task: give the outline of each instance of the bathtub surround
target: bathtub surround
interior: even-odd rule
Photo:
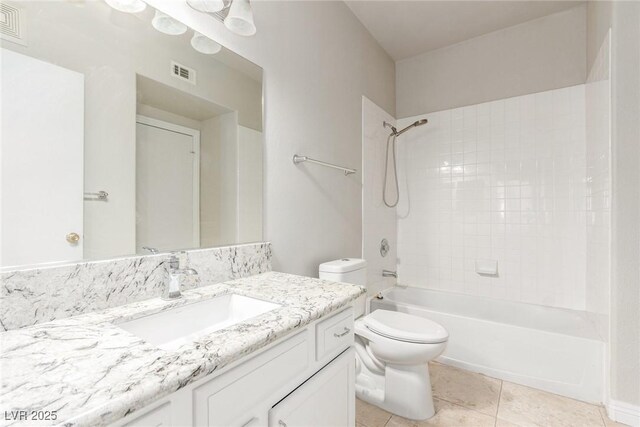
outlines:
[[[365,292],[362,287],[279,273],[271,272],[187,291],[181,301],[165,301],[157,298],[124,306],[32,326],[2,334],[0,365],[3,375],[3,393],[1,401],[3,410],[32,409],[57,410],[58,418],[38,425],[96,426],[108,424],[167,395],[264,347],[290,332],[345,306]],[[117,323],[228,293],[243,295],[278,303],[281,307],[231,327],[208,334],[193,343],[185,344],[175,351],[166,351],[156,348],[118,327]]]
[[[5,331],[37,324],[158,297],[162,294],[167,279],[166,264],[168,253],[150,256],[141,256],[6,272],[1,273],[0,279],[3,285],[0,289],[0,328]],[[257,243],[243,245],[188,251],[182,258],[200,274],[184,279],[184,290],[264,273],[271,270],[271,243]]]
[[[640,220],[640,194],[637,189],[639,153],[638,139],[640,134],[638,94],[640,90],[639,30],[640,6],[635,2],[594,2],[586,4],[586,39],[576,48],[579,55],[586,49],[586,67],[583,79],[576,83],[585,83],[586,110],[585,185],[585,255],[584,307],[603,338],[608,338],[605,365],[604,401],[611,417],[627,424],[640,426],[640,316],[640,293],[638,289],[640,262]],[[449,98],[432,92],[443,86],[428,72],[413,74],[414,80],[406,78],[401,64],[397,66],[398,116],[417,115],[429,110],[422,108],[409,112],[408,108],[417,103]],[[479,57],[482,62],[493,53],[479,48],[481,44],[476,43],[476,52],[464,51],[462,44],[450,47],[463,57],[453,58],[467,66],[459,66],[467,80],[475,83],[469,88],[463,84],[453,87],[454,93],[462,92],[463,105],[477,103],[471,98],[489,87],[495,76],[502,76],[503,69],[480,66],[470,59]],[[456,73],[441,72],[437,77],[446,81],[455,80]],[[608,113],[610,153],[606,153],[607,137],[605,133]],[[521,84],[539,84],[536,75]],[[405,95],[415,100],[414,104],[402,105]],[[415,89],[420,84],[430,85],[430,92]],[[473,80],[468,76],[477,69],[483,73]],[[499,85],[498,92],[489,91],[487,96],[492,97],[506,88]],[[607,112],[607,89],[610,94],[610,106]],[[607,71],[607,55],[611,63]],[[425,97],[425,93],[432,93],[433,97]],[[514,89],[507,80],[508,89]],[[607,42],[611,48],[607,54]],[[547,46],[556,46],[555,41]],[[571,55],[577,52],[562,52]],[[455,106],[443,104],[447,108]]]
[[[399,282],[406,285],[581,310],[585,310],[585,85],[571,87],[428,114],[429,124],[401,137],[399,145],[401,192],[403,196],[398,207],[398,262]],[[477,274],[475,261],[479,260],[498,260],[498,275]],[[424,115],[398,120],[400,128]]]
[[[395,125],[395,119],[380,107],[364,96],[362,102],[362,209],[362,220],[363,234],[362,249],[363,257],[367,262],[367,288],[369,297],[380,291],[394,285],[396,281],[394,277],[382,277],[382,270],[396,271],[397,259],[397,226],[395,210],[385,206],[382,200],[387,136],[392,132],[381,125],[384,121]],[[382,256],[380,250],[382,238],[386,238],[389,244],[389,251],[386,256]],[[395,199],[395,189],[389,184],[390,197]],[[393,166],[390,161],[389,182],[393,179]]]

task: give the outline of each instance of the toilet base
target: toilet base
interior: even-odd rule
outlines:
[[[415,366],[385,365],[384,376],[371,371],[360,361],[356,381],[356,394],[358,398],[394,414],[406,418],[414,420],[424,420],[432,417],[435,413],[429,373],[427,364]]]

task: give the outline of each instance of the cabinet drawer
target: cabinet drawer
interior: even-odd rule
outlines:
[[[334,356],[341,352],[352,344],[354,340],[354,328],[353,309],[349,308],[321,322],[316,325],[316,360],[319,361],[329,356]]]
[[[304,372],[309,367],[309,343],[304,332],[280,344],[233,370],[195,389],[193,393],[194,403],[194,424],[198,426],[238,426],[260,424],[261,415],[258,410],[263,402],[274,398],[273,394],[298,375]],[[238,370],[245,371],[238,376]]]

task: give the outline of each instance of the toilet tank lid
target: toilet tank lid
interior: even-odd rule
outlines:
[[[319,272],[332,273],[344,273],[353,271],[361,269],[366,267],[366,260],[362,259],[350,258],[344,258],[320,264],[319,268]]]

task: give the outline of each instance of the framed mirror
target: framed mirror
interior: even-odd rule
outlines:
[[[173,19],[148,7],[134,13],[120,12],[101,0],[53,1],[3,1],[3,12],[8,18],[8,29],[3,29],[1,43],[1,143],[0,200],[1,266],[5,269],[20,266],[86,260],[251,242],[262,240],[263,93],[261,68]]]

